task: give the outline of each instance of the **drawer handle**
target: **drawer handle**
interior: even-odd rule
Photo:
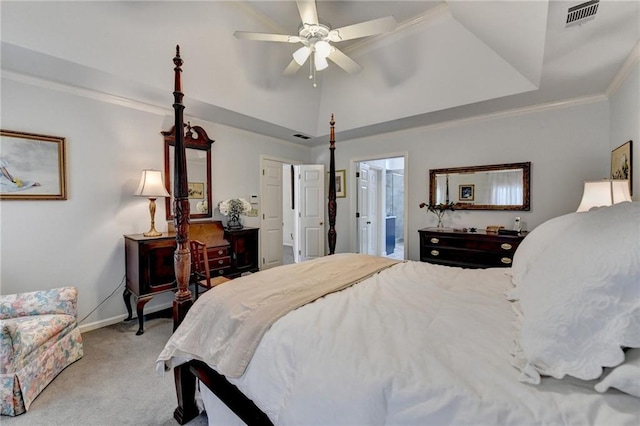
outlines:
[[[435,238],[431,238],[430,241],[431,243],[435,244],[439,243],[439,239],[434,237]]]
[[[223,250],[219,250],[218,253],[220,255],[221,255],[225,252]]]
[[[223,260],[218,260],[218,264],[222,265],[224,262]]]
[[[501,262],[505,264],[510,264],[512,263],[512,259],[507,257],[503,257],[502,259],[501,257]]]
[[[430,252],[432,256],[437,256],[439,255],[439,251],[437,250],[433,250]]]
[[[502,245],[501,243],[501,248],[505,250],[509,250],[512,249],[512,245],[508,243],[503,243]]]

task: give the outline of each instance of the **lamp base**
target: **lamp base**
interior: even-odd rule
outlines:
[[[155,227],[153,227],[147,232],[143,233],[143,236],[148,237],[157,237],[162,235],[162,233],[156,230]]]
[[[143,233],[143,236],[148,237],[157,237],[162,235],[162,233],[156,230],[155,227],[155,215],[156,207],[155,198],[149,198],[150,202],[149,207],[150,215],[151,219],[150,228],[146,233]]]

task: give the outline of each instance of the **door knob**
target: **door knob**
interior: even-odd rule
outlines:
[[[323,224],[323,222],[320,222],[319,225],[322,226]]]
[[[371,224],[371,222],[369,221],[367,221],[366,224]]]

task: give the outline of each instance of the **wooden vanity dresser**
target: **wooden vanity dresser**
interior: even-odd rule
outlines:
[[[174,254],[176,247],[176,236],[170,223],[169,233],[164,233],[159,237],[146,237],[142,234],[125,235],[126,285],[123,296],[128,315],[126,320],[131,320],[133,315],[130,297],[135,297],[139,328],[136,334],[143,334],[144,307],[155,295],[176,290],[177,286],[174,268]],[[258,228],[246,227],[240,230],[226,230],[220,221],[207,221],[190,223],[189,238],[206,243],[211,277],[222,276],[229,278],[236,278],[246,273],[259,271],[258,256]]]

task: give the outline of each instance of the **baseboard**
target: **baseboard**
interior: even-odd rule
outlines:
[[[126,314],[122,314],[117,316],[98,321],[83,325],[79,326],[81,333],[87,332],[119,323],[125,320],[127,316]],[[167,310],[172,311],[173,307],[173,302],[156,305],[145,310],[145,317],[149,317],[153,315],[150,314],[159,313],[159,315],[154,315],[154,317],[166,316],[166,312],[161,312]],[[137,321],[137,317],[135,315],[132,321]]]

